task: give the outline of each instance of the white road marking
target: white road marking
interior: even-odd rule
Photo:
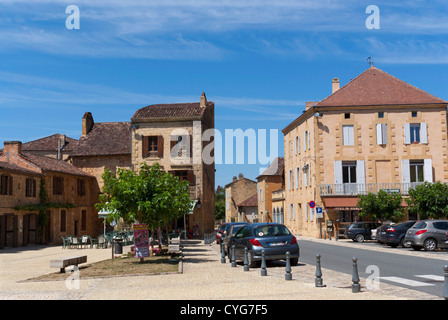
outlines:
[[[432,274],[428,275],[416,275],[416,277],[419,277],[428,279],[438,281],[444,281],[444,276],[435,275],[431,275]]]
[[[425,286],[431,286],[435,285],[433,283],[429,283],[412,280],[398,277],[394,277],[392,276],[390,277],[380,277],[381,280],[386,280],[399,283],[402,284],[414,287]]]

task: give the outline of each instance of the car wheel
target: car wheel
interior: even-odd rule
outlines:
[[[427,251],[434,251],[436,249],[437,245],[437,243],[435,239],[429,238],[425,240],[424,245],[424,249]]]
[[[298,264],[298,260],[300,259],[296,258],[291,258],[290,261],[290,265],[293,266],[297,266]]]
[[[249,268],[253,268],[257,267],[260,263],[259,261],[254,261],[253,259],[253,255],[252,251],[248,251],[248,262]]]
[[[355,238],[356,240],[356,242],[362,242],[366,239],[365,238],[363,234],[357,234]]]

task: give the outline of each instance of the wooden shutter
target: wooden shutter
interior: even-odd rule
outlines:
[[[190,186],[194,186],[196,184],[194,171],[192,170],[188,170],[187,173],[187,179],[190,183]]]
[[[342,184],[343,182],[342,165],[342,161],[334,161],[334,170],[335,184]]]
[[[192,158],[193,156],[193,136],[191,135],[189,135],[189,153],[187,153],[187,157],[188,157]]]
[[[402,162],[402,182],[405,183],[410,183],[410,172],[409,159],[403,159]]]
[[[164,150],[164,140],[163,136],[158,136],[157,139],[158,155],[159,158],[163,158]]]
[[[425,144],[429,143],[428,142],[427,135],[427,124],[425,123],[420,123],[420,143]]]
[[[11,175],[9,178],[9,195],[12,195],[13,193],[13,178]]]
[[[57,177],[53,177],[53,195],[56,195],[57,193]]]
[[[142,157],[144,158],[148,157],[149,149],[149,137],[147,136],[143,136],[142,139]]]
[[[409,123],[405,123],[404,126],[404,142],[405,144],[409,144],[411,143],[410,130],[410,125]]]
[[[35,197],[36,197],[36,188],[37,190],[36,185],[36,181],[34,178],[32,181],[33,191],[32,196]]]
[[[432,160],[430,159],[424,159],[424,181],[432,183],[433,182],[432,165]]]

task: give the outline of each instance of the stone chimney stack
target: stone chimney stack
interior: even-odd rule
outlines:
[[[65,134],[61,134],[59,135],[58,146],[58,153],[57,158],[61,160],[62,158],[62,151],[64,148],[66,144],[66,136]]]
[[[22,142],[18,141],[5,141],[4,144],[4,152],[6,153],[10,153],[16,155],[20,154],[22,151]]]
[[[207,100],[204,92],[202,92],[200,99],[200,106],[201,108],[205,108],[206,106]]]
[[[86,112],[83,117],[82,120],[82,136],[86,136],[91,130],[93,128],[94,122],[92,114],[90,112]]]
[[[241,180],[244,178],[243,174],[241,173],[239,173],[238,179]]]
[[[237,182],[238,180],[236,176],[233,177],[233,182]]]
[[[339,78],[333,78],[332,83],[332,93],[334,93],[338,90],[340,89],[340,83]]]

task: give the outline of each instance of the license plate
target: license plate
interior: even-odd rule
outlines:
[[[271,245],[269,246],[283,246],[284,244],[284,242],[274,242],[269,244]]]

